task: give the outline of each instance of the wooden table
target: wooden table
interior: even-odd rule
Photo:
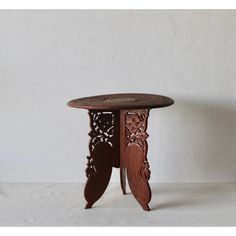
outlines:
[[[172,105],[175,102],[170,98],[164,96],[149,94],[131,94],[113,94],[81,98],[70,101],[68,105],[72,107],[88,109],[91,130],[89,136],[91,137],[89,145],[90,155],[87,157],[88,161],[86,171],[87,181],[85,186],[84,195],[87,201],[86,208],[91,208],[94,203],[103,195],[109,183],[113,167],[120,168],[120,176],[121,188],[124,194],[126,194],[126,175],[132,193],[143,209],[149,211],[150,209],[148,205],[151,199],[151,190],[148,181],[150,177],[150,173],[149,164],[147,158],[147,140],[148,135],[146,131],[148,118],[150,109],[164,107]]]

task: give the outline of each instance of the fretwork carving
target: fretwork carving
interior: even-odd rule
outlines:
[[[147,132],[146,131],[147,124],[148,112],[142,113],[137,113],[127,112],[125,116],[125,126],[126,136],[129,141],[128,146],[130,142],[131,143],[135,143],[140,146],[143,150],[146,149],[146,144],[147,146],[146,140],[148,136]]]

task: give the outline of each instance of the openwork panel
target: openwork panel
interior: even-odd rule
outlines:
[[[146,133],[147,125],[147,121],[149,113],[148,112],[138,112],[140,113],[132,112],[127,112],[125,115],[125,131],[126,137],[128,140],[128,145],[134,143],[140,146],[143,150],[147,148],[147,145],[146,140],[148,136],[147,131]]]
[[[93,111],[89,111],[90,120],[90,124],[91,130],[89,134],[90,138],[91,136],[90,145],[91,151],[93,151],[95,147],[98,143],[105,142],[113,146],[114,128],[114,114],[111,112]]]
[[[114,115],[112,112],[98,111],[89,111],[90,120],[90,124],[91,132],[90,130],[89,135],[91,138],[89,143],[89,147],[90,155],[87,157],[88,161],[87,165],[86,174],[87,178],[92,178],[96,173],[97,172],[95,164],[94,156],[94,152],[97,145],[102,143],[105,144],[109,144],[112,148],[113,146],[114,130]]]

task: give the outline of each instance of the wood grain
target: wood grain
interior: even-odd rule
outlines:
[[[80,108],[92,110],[120,110],[125,109],[123,110],[130,109],[147,109],[164,107],[172,105],[175,102],[170,98],[165,96],[153,94],[132,93],[128,93],[124,94],[125,93],[121,94],[111,94],[94,96],[75,99],[68,102],[68,105],[75,108]]]
[[[120,168],[120,183],[123,194],[126,194],[126,177],[132,193],[144,210],[149,211],[150,209],[148,205],[151,199],[151,190],[148,181],[150,177],[150,171],[147,156],[148,145],[146,140],[148,136],[147,131],[147,122],[150,109],[168,106],[172,105],[174,102],[171,98],[159,95],[151,94],[130,93],[128,94],[112,94],[75,99],[67,103],[70,107],[89,109],[90,123],[91,130],[89,134],[91,138],[89,145],[90,154],[88,158],[86,173],[88,179],[85,186],[84,195],[87,201],[86,208],[91,208],[94,203],[103,195],[109,183],[113,167]]]
[[[114,152],[113,140],[114,138],[114,114],[111,112],[105,112],[89,111],[90,120],[90,124],[91,130],[89,134],[91,138],[89,145],[90,154],[88,157],[88,162],[86,171],[86,175],[88,179],[85,186],[84,195],[87,202],[85,208],[91,208],[94,203],[102,196],[108,186],[112,171]]]
[[[150,173],[149,166],[147,159],[147,150],[148,148],[146,138],[147,140],[148,134],[146,133],[147,125],[147,121],[149,112],[146,108],[145,110],[122,110],[120,114],[120,118],[121,122],[120,126],[121,134],[120,141],[121,139],[121,154],[122,166],[126,165],[125,166],[127,170],[127,176],[129,185],[132,193],[143,209],[149,211],[150,209],[148,205],[151,199],[151,190],[148,181],[150,177]]]

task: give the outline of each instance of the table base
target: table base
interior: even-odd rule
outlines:
[[[127,179],[132,193],[144,210],[149,211],[150,209],[148,205],[151,199],[151,190],[148,181],[150,177],[149,162],[148,164],[147,155],[148,146],[146,140],[148,136],[147,132],[146,132],[149,113],[148,109],[132,109],[128,110],[110,111],[93,110],[89,110],[90,124],[91,130],[89,134],[91,138],[89,144],[90,155],[87,157],[88,161],[86,171],[87,181],[85,186],[84,195],[87,202],[85,208],[91,208],[94,203],[103,195],[109,183],[113,167],[120,168],[120,181],[123,194],[126,194],[126,177]]]

